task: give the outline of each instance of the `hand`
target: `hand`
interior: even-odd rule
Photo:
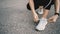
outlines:
[[[33,14],[34,22],[38,22],[39,18],[37,14],[38,13],[35,13]]]
[[[55,15],[51,17],[47,20],[50,22],[56,22],[56,21],[58,17],[58,15]]]

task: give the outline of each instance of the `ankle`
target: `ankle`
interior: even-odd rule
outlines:
[[[46,17],[42,17],[42,19],[48,19]]]

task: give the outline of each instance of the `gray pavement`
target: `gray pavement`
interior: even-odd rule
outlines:
[[[48,23],[44,31],[41,32],[38,32],[34,30],[34,27],[35,27],[32,17],[31,11],[27,10],[26,5],[28,3],[28,0],[0,0],[0,34],[60,34],[60,18],[58,18],[57,22],[56,23]],[[54,14],[54,7],[52,6],[50,12],[49,12],[48,18],[51,17]],[[60,16],[59,17],[60,17]]]

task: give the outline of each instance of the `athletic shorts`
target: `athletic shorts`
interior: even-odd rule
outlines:
[[[44,7],[51,1],[49,0],[33,0],[34,2],[34,6],[35,10],[39,8],[39,6],[43,6],[43,8],[46,9],[50,10],[52,4],[53,5],[54,4],[54,0],[52,0],[52,2],[45,8]],[[31,10],[29,3],[27,5],[27,9],[30,10]]]

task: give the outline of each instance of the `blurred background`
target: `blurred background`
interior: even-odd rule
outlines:
[[[34,30],[35,25],[34,24],[32,15],[31,11],[27,10],[26,5],[27,4],[29,0],[0,0],[0,34],[60,34],[60,18],[58,18],[57,22],[53,23],[48,23],[45,30],[41,32],[38,32]],[[48,18],[52,16],[54,13],[54,6],[53,4],[49,13]],[[60,17],[60,16],[59,15],[59,17]]]

